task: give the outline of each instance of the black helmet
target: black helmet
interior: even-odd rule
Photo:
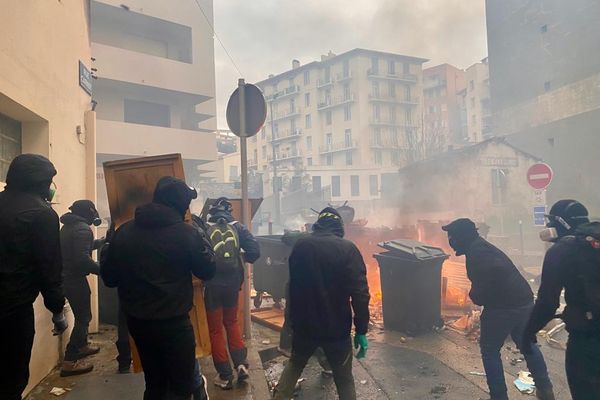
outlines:
[[[212,206],[211,207],[211,211],[215,211],[215,212],[220,210],[223,211],[230,213],[234,210],[232,204],[227,197],[221,197],[217,199],[216,199]]]
[[[560,200],[553,205],[546,217],[548,220],[547,227],[556,229],[559,237],[566,236],[576,229],[578,226],[589,222],[588,211],[583,204],[575,200],[569,199]]]

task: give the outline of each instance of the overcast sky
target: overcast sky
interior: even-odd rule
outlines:
[[[291,59],[298,59],[303,64],[317,60],[330,50],[338,54],[359,47],[427,58],[431,60],[426,66],[431,66],[447,62],[463,69],[485,57],[487,53],[484,0],[233,0],[214,0],[215,29],[238,66],[247,82],[256,82],[266,78],[271,73],[275,74],[291,69]],[[235,88],[239,75],[216,40],[215,41],[218,127],[226,129],[225,110],[228,97]]]

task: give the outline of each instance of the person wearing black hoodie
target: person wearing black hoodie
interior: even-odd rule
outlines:
[[[93,202],[89,200],[78,200],[69,208],[70,212],[63,215],[60,220],[63,224],[60,233],[63,264],[63,283],[65,295],[74,314],[75,322],[65,354],[61,370],[61,376],[77,375],[89,372],[93,369],[93,365],[85,363],[81,359],[99,352],[100,348],[90,346],[88,342],[88,329],[91,318],[90,289],[87,279],[88,274],[98,275],[100,269],[98,264],[92,257],[92,252],[99,249],[103,245],[104,240],[95,240],[90,225],[99,226],[101,222],[99,215]]]
[[[539,330],[544,328],[548,322],[557,317],[556,312],[560,305],[561,294],[564,288],[565,307],[560,316],[565,323],[569,336],[566,352],[565,362],[567,377],[573,400],[593,400],[600,399],[600,223],[589,222],[588,211],[585,206],[576,200],[564,199],[557,202],[552,206],[547,217],[547,228],[541,232],[540,237],[545,241],[554,243],[546,253],[543,264],[541,283],[534,308],[524,333],[522,347],[527,351],[535,350],[536,335]]]
[[[195,350],[195,340],[193,328],[188,314],[193,305],[192,274],[205,281],[211,279],[215,272],[214,253],[201,232],[191,224],[187,224],[184,219],[192,199],[197,197],[196,191],[186,185],[184,181],[173,177],[162,177],[154,190],[153,203],[136,208],[134,220],[124,224],[115,232],[102,257],[100,273],[107,287],[117,287],[120,301],[123,311],[127,317],[129,330],[137,346],[145,375],[146,387],[144,399],[189,399],[193,392],[199,388],[194,388]],[[204,389],[204,399],[208,395]]]
[[[0,398],[4,400],[20,400],[29,378],[29,365],[34,336],[34,316],[33,303],[41,292],[45,307],[53,314],[54,334],[59,335],[67,329],[67,324],[63,309],[65,302],[62,287],[61,273],[62,269],[59,233],[59,217],[50,205],[55,190],[51,188],[53,178],[57,172],[52,163],[42,155],[24,154],[16,157],[10,164],[6,179],[6,188],[0,194],[0,324],[3,328],[2,340],[0,340]]]
[[[488,386],[492,400],[508,400],[507,389],[500,351],[509,335],[523,353],[528,367],[535,382],[537,398],[544,400],[554,400],[553,388],[549,378],[546,364],[543,355],[537,347],[530,352],[526,352],[521,348],[521,338],[533,306],[533,294],[529,285],[506,254],[480,236],[474,223],[469,218],[460,218],[441,228],[448,233],[449,244],[455,251],[457,256],[465,255],[467,275],[472,284],[469,296],[476,305],[482,306],[480,348]]]
[[[290,279],[289,284],[290,312],[290,321],[293,332],[291,357],[274,392],[274,400],[286,400],[291,398],[297,381],[308,361],[318,347],[322,348],[331,367],[340,400],[355,400],[356,396],[352,367],[353,354],[351,336],[351,329],[353,320],[355,328],[354,348],[360,348],[356,358],[365,357],[368,346],[366,335],[368,330],[370,297],[366,273],[366,267],[360,251],[351,241],[343,239],[344,227],[340,214],[334,208],[328,207],[320,212],[312,234],[298,239],[289,258]]]

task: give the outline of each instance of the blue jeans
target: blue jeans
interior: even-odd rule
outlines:
[[[492,399],[508,399],[507,390],[500,351],[505,342],[506,338],[510,335],[515,344],[520,345],[522,336],[533,307],[533,303],[522,307],[502,310],[484,308],[481,317],[481,329],[480,348],[488,385]],[[552,385],[548,376],[547,367],[543,356],[539,348],[533,344],[531,353],[524,356],[528,368],[538,389],[550,389]]]

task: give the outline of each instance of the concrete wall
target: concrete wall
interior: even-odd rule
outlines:
[[[95,199],[94,155],[95,149],[94,114],[90,112],[90,97],[79,85],[78,76],[79,60],[90,68],[89,26],[87,2],[82,0],[63,1],[7,0],[3,4],[0,20],[2,31],[0,38],[0,113],[22,122],[22,134],[23,152],[32,152],[49,156],[59,172],[55,179],[58,189],[55,209],[59,214],[67,211],[67,207],[75,200],[85,198]],[[59,358],[61,341],[51,334],[51,315],[43,306],[39,297],[35,304],[36,335],[30,367],[31,373],[29,389],[43,378],[56,364]],[[77,135],[78,125],[83,134]]]

